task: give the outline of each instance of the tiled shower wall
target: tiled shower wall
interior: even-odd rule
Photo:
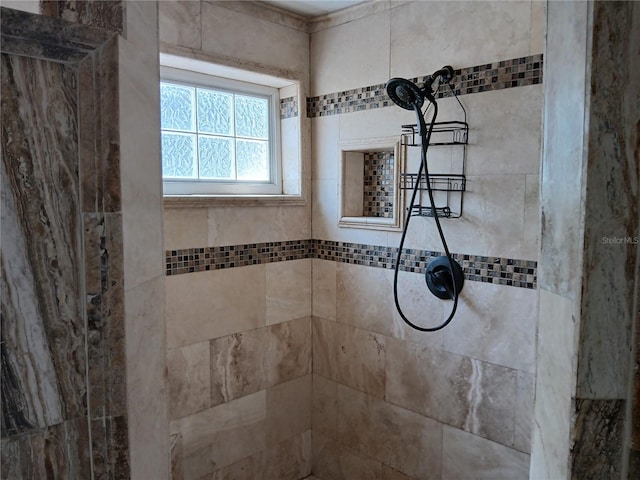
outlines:
[[[535,363],[537,233],[539,229],[538,180],[542,91],[533,79],[543,48],[544,4],[539,2],[414,2],[390,8],[391,3],[366,6],[349,22],[312,26],[310,61],[307,56],[307,26],[239,2],[161,2],[160,6],[162,48],[187,49],[227,61],[230,50],[244,63],[311,71],[307,105],[298,104],[299,114],[312,125],[312,215],[309,206],[220,206],[195,209],[165,209],[165,244],[170,258],[166,286],[172,431],[176,441],[176,456],[184,478],[274,468],[284,478],[311,472],[327,480],[357,478],[463,478],[480,474],[490,477],[523,477],[527,476]],[[466,265],[468,278],[455,321],[441,333],[419,334],[404,326],[393,307],[391,258],[399,240],[399,233],[337,228],[339,142],[400,135],[400,125],[413,122],[412,113],[381,104],[365,107],[356,100],[348,110],[317,115],[312,100],[383,84],[390,76],[421,77],[447,63],[470,72],[462,98],[472,130],[467,161],[468,188],[463,218],[443,223],[450,248]],[[447,317],[450,306],[428,295],[420,271],[426,259],[442,249],[430,219],[413,219],[406,247],[414,250],[415,270],[400,274],[401,302],[409,316],[422,324],[433,324]],[[457,108],[452,98],[440,99],[441,119],[452,120]],[[452,29],[446,38],[427,27],[431,19]],[[287,240],[302,247],[287,256]]]
[[[168,362],[171,430],[173,436],[175,478],[196,479],[213,477],[218,478],[304,478],[311,470],[311,259],[302,257],[295,260],[269,263],[254,263],[248,257],[258,255],[255,251],[241,255],[232,247],[216,252],[234,259],[239,268],[211,269],[183,275],[168,275],[166,285]],[[302,30],[303,22],[276,23],[273,19],[256,17],[251,2],[192,2],[159,2],[161,50],[291,78],[300,78],[303,95],[308,95],[308,34]],[[271,254],[283,253],[286,241],[310,238],[310,205],[292,206],[245,206],[231,204],[205,208],[165,209],[165,247],[169,250],[201,247],[282,242],[283,250],[272,249]],[[281,119],[292,126],[283,125],[283,131],[294,131],[302,136],[305,155],[301,173],[304,193],[309,190],[308,125],[306,105],[287,95],[281,101]],[[289,141],[285,134],[285,158],[295,157],[298,141]],[[302,117],[302,129],[295,126]]]
[[[439,333],[419,333],[405,326],[394,307],[392,270],[364,264],[313,258],[313,474],[327,480],[357,478],[524,478],[528,476],[534,381],[537,290],[486,282],[466,281],[455,320]],[[542,99],[541,58],[544,48],[544,3],[535,2],[410,2],[311,33],[312,188],[313,192],[312,239],[397,248],[400,233],[337,228],[340,142],[398,136],[403,124],[415,123],[415,115],[375,95],[390,77],[419,78],[448,64],[462,71],[454,84],[467,111],[470,135],[466,161],[467,188],[462,219],[443,220],[443,227],[452,253],[537,262],[538,200]],[[409,319],[423,326],[435,326],[447,318],[452,305],[429,295],[421,273],[400,273],[400,303]],[[405,248],[443,251],[432,218],[412,218]],[[463,120],[454,98],[440,98],[439,120]],[[438,162],[452,162],[454,152],[441,147],[432,151]],[[325,109],[321,99],[336,99]]]

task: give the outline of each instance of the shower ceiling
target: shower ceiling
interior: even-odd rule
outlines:
[[[274,1],[267,1],[263,2],[273,5],[282,9],[287,10],[306,17],[314,17],[323,15],[337,11],[357,4],[366,3],[361,0],[352,1],[340,0],[276,0]]]

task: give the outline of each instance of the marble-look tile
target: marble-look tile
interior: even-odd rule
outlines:
[[[187,209],[183,208],[175,209],[165,207],[163,211],[163,241],[165,250],[171,250],[193,248],[198,248],[209,246],[208,233],[208,210],[205,208],[199,208]]]
[[[313,432],[313,473],[322,479],[341,480],[381,480],[381,470],[382,466],[380,462],[350,449],[348,446],[314,431]]]
[[[129,446],[128,429],[128,417],[125,415],[122,416],[110,417],[92,420],[91,425],[91,446],[93,473],[95,478],[126,478],[130,476]]]
[[[79,63],[79,85],[78,98],[80,106],[79,119],[81,127],[80,144],[80,167],[83,212],[119,212],[122,206],[121,199],[120,172],[121,152],[120,131],[119,127],[120,119],[119,96],[111,93],[119,91],[119,46],[117,36],[104,43],[103,47],[96,54],[88,56]]]
[[[522,251],[522,258],[538,261],[540,245],[541,226],[540,209],[540,187],[539,189],[540,178],[539,174],[528,174],[525,178],[525,195],[524,218],[523,244]]]
[[[87,321],[87,338],[89,405],[89,411],[92,418],[123,415],[126,413],[126,382],[125,377],[126,365],[125,352],[124,297],[121,246],[122,232],[121,217],[118,213],[90,214],[84,213],[83,217]]]
[[[543,478],[568,478],[569,474],[570,450],[571,443],[570,432],[572,415],[571,394],[567,390],[566,382],[562,382],[562,377],[555,379],[546,379],[538,373],[536,379],[536,394],[534,404],[534,417],[531,447],[531,455],[530,478],[534,479]]]
[[[209,208],[209,245],[231,245],[304,239],[311,238],[311,227],[309,206],[263,207],[236,207]]]
[[[455,68],[467,65],[475,65],[492,62],[498,59],[514,58],[527,55],[529,51],[530,8],[529,1],[510,4],[499,2],[466,2],[409,2],[391,10],[390,69],[392,76],[410,77],[427,74],[445,65],[451,65]],[[424,21],[425,17],[459,33],[455,37],[449,36],[445,38],[439,33],[437,28],[430,28]],[[419,45],[430,45],[432,48],[415,48]]]
[[[167,353],[168,384],[169,390],[169,419],[176,419],[204,410],[210,406],[210,341],[206,341],[170,350]]]
[[[183,467],[185,480],[195,480],[265,449],[267,445],[267,425],[266,390],[258,392],[175,421],[171,421],[171,434],[180,433],[183,439]]]
[[[266,263],[266,325],[274,324],[309,316],[311,315],[311,298],[312,294],[311,259],[302,259],[293,261]]]
[[[170,478],[174,480],[178,480],[184,478],[182,460],[183,455],[182,442],[182,437],[180,433],[170,435],[170,446],[171,468],[171,473]]]
[[[471,129],[465,168],[466,174],[471,176],[482,175],[510,175],[539,174],[541,154],[543,88],[541,84],[522,87],[497,90],[476,95],[465,95],[461,101],[469,113],[468,120]],[[447,103],[443,100],[443,109],[451,112],[442,114],[443,118],[459,118],[460,111],[453,99],[447,99]],[[510,181],[505,177],[505,183]]]
[[[523,453],[466,432],[446,426],[445,425],[443,429],[442,464],[442,478],[453,479],[460,479],[467,478],[492,480],[497,479],[524,480],[529,478],[529,455]],[[534,478],[561,478],[559,477],[530,477]]]
[[[317,374],[314,370],[313,376],[312,397],[312,428],[314,435],[318,433],[333,439],[338,439],[338,383]]]
[[[164,277],[161,276],[130,289],[125,290],[126,352],[127,363],[126,368],[127,413],[130,420],[129,429],[129,456],[131,463],[131,476],[141,478],[168,479],[170,468],[168,454],[169,450],[166,349],[166,338],[164,324],[164,304],[161,300],[164,292]]]
[[[1,170],[2,184],[2,273],[1,278],[3,374],[3,435],[14,435],[86,415],[86,366],[84,309],[81,273],[82,253],[77,144],[77,77],[73,68],[60,64],[2,53],[2,106],[3,150]]]
[[[572,300],[563,297],[549,292],[545,289],[539,289],[539,303],[536,378],[538,386],[541,382],[556,392],[557,398],[569,399],[574,395],[577,363],[576,355],[577,341],[576,323],[579,316],[576,306]]]
[[[121,0],[110,0],[95,2],[89,2],[78,0],[46,0],[42,2],[42,13],[48,15],[65,20],[71,24],[77,24],[98,27],[109,31],[121,33],[126,32],[125,3]]]
[[[126,40],[119,38],[118,59],[120,142],[120,183],[122,199],[124,262],[126,283],[131,287],[165,274],[162,259],[164,254],[162,234],[162,178],[160,156],[160,102],[158,90],[158,43],[149,39],[156,39],[158,25],[157,2],[129,2],[126,7],[127,32]]]
[[[224,7],[224,2],[213,2],[203,1],[202,6],[202,24],[207,26],[202,30],[202,51],[224,58],[229,58],[229,52],[233,52],[234,59],[245,65],[251,64],[258,65],[268,64],[270,68],[302,73],[308,71],[309,61],[309,52],[308,47],[309,37],[307,33],[252,16],[237,12]],[[272,46],[278,44],[278,49]]]
[[[516,380],[517,384],[514,440],[513,445],[515,449],[528,453],[531,453],[531,440],[533,424],[535,387],[535,375],[527,372],[518,371]]]
[[[393,270],[341,263],[337,263],[337,312],[336,317],[339,322],[359,328],[392,337],[404,339],[427,345],[440,345],[442,341],[441,332],[429,333],[419,332],[406,325],[397,312],[393,296]],[[400,272],[398,280],[398,298],[405,314],[412,322],[424,326],[436,326],[446,319],[442,302],[427,291],[423,275]]]
[[[622,462],[624,457],[623,453],[626,404],[626,400],[590,400],[574,399],[575,419],[572,448],[571,449],[572,475],[576,478],[616,478],[621,476],[624,469]]]
[[[7,438],[3,437],[0,451],[1,457],[1,467],[3,478],[12,479],[69,478],[91,478],[91,464],[87,421],[84,417],[68,421],[23,435]]]
[[[314,180],[325,179],[336,179],[339,177],[340,153],[338,141],[339,137],[340,115],[331,115],[322,117],[315,117],[311,119],[312,135],[313,140],[312,147],[312,176]]]
[[[385,464],[412,476],[424,479],[441,478],[442,424],[418,414],[350,388],[340,385],[338,391],[339,413],[338,419],[340,442],[366,455],[379,460]]]
[[[640,111],[637,100],[640,95],[640,86],[628,79],[638,75],[639,66],[638,53],[629,51],[631,31],[639,26],[632,23],[634,3],[594,5],[593,46],[590,61],[589,134],[584,191],[584,243],[581,300],[580,345],[577,391],[577,398],[625,398],[628,394],[629,361],[627,356],[633,342],[630,335],[637,310],[633,300],[638,297],[636,279],[640,250],[634,244],[640,240],[640,150],[637,125]],[[605,240],[612,237],[627,238],[629,243],[616,244]],[[629,85],[621,96],[620,85]]]
[[[399,471],[385,465],[383,465],[382,470],[382,480],[413,480],[408,476]]]
[[[446,352],[389,338],[387,345],[386,377],[387,381],[386,400],[442,422],[488,438],[508,446],[513,445],[516,402],[516,371],[502,367]]]
[[[586,55],[576,55],[576,44],[586,48],[590,6],[585,3],[550,2],[547,6],[547,45],[555,47],[546,49],[544,61],[544,90],[545,106],[543,122],[543,136],[544,152],[542,157],[540,193],[542,228],[540,260],[538,267],[538,281],[541,288],[565,296],[575,296],[580,290],[581,276],[573,273],[582,270],[581,259],[584,233],[580,225],[583,197],[583,162],[585,139],[585,122],[588,105],[585,101],[585,92],[590,90],[584,74],[588,69]],[[567,121],[566,112],[572,112],[571,121]]]
[[[201,272],[187,275],[168,276],[165,281],[167,337],[168,348],[172,348],[249,330],[265,325],[266,309],[266,282],[264,265]]]
[[[314,373],[321,375],[379,398],[383,398],[385,391],[385,337],[374,333],[320,318],[313,318],[313,357]]]
[[[535,350],[538,294],[536,290],[510,287],[478,282],[465,282],[458,310],[454,319],[444,331],[444,348],[448,351],[519,370],[530,372],[535,371]]]
[[[464,210],[461,218],[443,222],[443,229],[450,251],[479,255],[487,255],[521,259],[524,243],[525,182],[526,175],[467,175],[467,186],[464,197]],[[442,251],[441,241],[436,229],[432,228],[427,231],[422,249]]]
[[[202,29],[201,16],[201,1],[175,1],[171,2],[159,2],[159,37],[161,42],[165,42],[173,45],[197,49],[201,49],[201,33]]]
[[[537,54],[545,51],[546,46],[545,44],[547,9],[546,2],[530,1],[531,8],[531,12],[530,16],[531,20],[529,47],[529,55]]]
[[[258,478],[286,480],[296,480],[307,477],[311,471],[311,431],[307,431],[275,444],[270,445],[267,449],[245,458],[231,465],[222,468],[203,478],[207,480],[254,480]]]
[[[311,373],[298,378],[267,388],[267,441],[270,445],[298,435],[311,430],[312,384]]]
[[[311,373],[311,318],[306,318],[277,324],[246,332],[211,340],[211,405],[217,405],[307,374]]]
[[[62,20],[43,15],[36,15],[22,11],[4,8],[4,2],[1,16],[2,28],[2,52],[31,57],[71,63],[80,61],[89,53],[98,48],[114,35],[102,29],[78,25],[74,25]]]
[[[311,95],[314,96],[361,87],[367,85],[383,83],[388,80],[389,70],[389,43],[390,15],[388,11],[367,16],[354,21],[312,34],[310,47],[311,65],[310,73],[311,79]],[[358,57],[363,61],[353,62],[353,52],[357,52]],[[340,76],[334,73],[340,71]],[[370,34],[376,32],[375,36]]]
[[[335,320],[336,316],[336,276],[337,262],[317,259],[312,259],[312,314],[317,317]]]

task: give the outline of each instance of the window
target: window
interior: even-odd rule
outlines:
[[[177,69],[163,68],[161,86],[161,127],[164,195],[201,194],[282,194],[280,161],[279,114],[279,97],[277,88]]]

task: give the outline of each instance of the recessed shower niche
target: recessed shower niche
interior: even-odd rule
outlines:
[[[371,139],[354,142],[344,142],[340,144],[341,158],[339,185],[339,202],[340,208],[339,227],[387,230],[401,230],[403,213],[400,207],[404,200],[404,192],[398,188],[398,180],[404,161],[404,147],[395,136],[391,139]]]

